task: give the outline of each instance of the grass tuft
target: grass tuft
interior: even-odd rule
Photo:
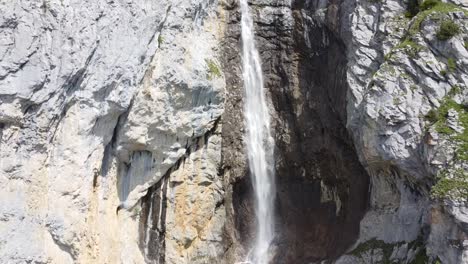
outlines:
[[[163,44],[164,40],[164,39],[160,33],[157,40],[158,40],[159,47],[161,44]]]
[[[217,64],[213,61],[209,59],[205,59],[206,65],[207,63],[208,71],[208,79],[211,80],[214,78],[218,78],[221,77],[221,72]]]
[[[468,15],[468,11],[454,4],[450,3],[444,3],[439,1],[426,0],[421,5],[421,7],[427,8],[417,14],[414,19],[413,22],[408,31],[409,36],[413,36],[419,33],[422,22],[430,15],[434,13],[443,14],[447,14],[451,12],[462,11]]]
[[[453,72],[455,71],[457,66],[456,62],[454,58],[449,58],[447,61],[447,69],[449,72]]]
[[[457,199],[461,198],[465,200],[468,196],[468,173],[462,169],[458,169],[451,173],[445,171],[441,172],[438,176],[438,182],[432,187],[431,191],[431,195],[433,198],[440,199],[446,198]]]

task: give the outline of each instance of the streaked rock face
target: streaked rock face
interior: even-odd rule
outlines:
[[[359,222],[363,215],[367,206],[368,175],[360,164],[345,126],[346,115],[345,106],[347,91],[345,78],[346,60],[339,55],[345,53],[345,46],[332,32],[322,25],[314,23],[311,17],[315,8],[299,0],[294,3],[274,4],[262,6],[261,2],[256,10],[258,45],[263,61],[263,68],[266,86],[269,92],[276,136],[277,186],[277,232],[274,244],[275,263],[308,263],[333,258],[344,252],[357,237],[359,230]],[[238,212],[236,222],[244,245],[250,241],[252,224],[243,219],[252,218],[253,209],[248,195],[250,183],[244,179],[235,186],[234,199]]]
[[[219,124],[204,136],[196,140],[185,156],[166,175],[156,186],[152,187],[148,193],[143,199],[140,230],[140,245],[145,253],[147,262],[178,263],[206,263],[215,262],[222,257],[226,249],[226,244],[223,237],[225,219],[224,194],[223,183],[217,173],[220,162],[221,145],[220,128]]]
[[[0,100],[1,146],[1,182],[5,187],[2,196],[1,262],[99,263],[144,262],[144,256],[139,248],[139,199],[192,147],[193,141],[212,129],[222,112],[224,97],[224,84],[222,72],[212,72],[209,66],[219,67],[219,42],[223,36],[223,16],[217,4],[210,1],[64,1],[17,1],[0,3],[2,32]],[[205,217],[212,218],[208,212]]]
[[[450,98],[461,104],[466,104],[468,79],[466,63],[468,56],[466,47],[462,47],[466,32],[445,41],[437,39],[436,34],[441,20],[451,19],[463,28],[467,28],[468,18],[460,9],[447,13],[435,11],[421,22],[419,31],[416,25],[417,16],[411,20],[405,17],[406,5],[399,1],[387,1],[380,3],[364,3],[358,0],[351,16],[350,42],[348,53],[348,81],[351,85],[348,106],[348,128],[352,135],[361,160],[371,175],[371,207],[361,223],[361,231],[357,245],[375,238],[390,245],[390,257],[402,261],[411,261],[418,257],[423,258],[421,251],[412,246],[411,241],[422,241],[430,260],[438,259],[443,263],[462,263],[466,261],[466,248],[447,246],[452,243],[461,244],[465,243],[468,231],[460,219],[460,211],[466,210],[465,204],[446,201],[441,205],[437,201],[430,199],[430,187],[435,179],[434,175],[447,169],[458,168],[466,170],[467,162],[454,157],[455,144],[443,134],[438,134],[424,116]],[[448,74],[444,74],[450,59],[456,61],[457,67]],[[443,215],[443,224],[432,221],[435,210]],[[440,228],[456,235],[440,236]],[[345,263],[363,263],[359,258]],[[466,87],[455,93],[457,86]]]
[[[0,263],[232,263],[243,261],[248,253],[255,219],[244,146],[243,99],[240,56],[240,15],[237,1],[196,0],[192,1],[95,1],[3,1],[0,5],[0,172]],[[468,15],[459,9],[430,15],[414,30],[416,18],[410,19],[404,16],[407,1],[328,0],[322,1],[274,1],[252,0],[251,4],[269,101],[275,129],[278,191],[277,208],[277,236],[271,253],[276,263],[316,263],[323,261],[342,263],[375,263],[388,260],[404,263],[420,260],[454,264],[468,262],[467,198],[432,199],[430,194],[437,175],[453,176],[468,169],[466,160],[462,160],[458,141],[425,118],[449,99],[466,108],[468,80]],[[451,19],[460,26],[460,33],[445,42],[436,37],[441,20]],[[465,131],[459,109],[447,108],[447,126],[459,135]],[[468,8],[463,0],[449,2]]]

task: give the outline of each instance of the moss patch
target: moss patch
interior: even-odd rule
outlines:
[[[448,71],[453,72],[456,70],[457,65],[455,59],[451,58],[450,57],[447,61],[447,67]]]
[[[448,96],[451,97],[455,96],[461,93],[462,91],[461,87],[457,85],[454,86],[453,85],[450,91],[449,90]]]
[[[443,99],[439,108],[429,111],[425,119],[434,124],[437,132],[446,136],[453,142],[456,143],[454,159],[456,161],[464,162],[468,161],[468,107],[462,104],[459,104],[452,99],[450,97],[460,93],[462,88],[455,85],[449,93],[447,98]],[[462,169],[449,170],[447,169],[440,172],[437,176],[437,183],[432,187],[431,194],[433,198],[441,199],[445,198],[456,199],[468,199],[468,173]],[[462,133],[458,133],[447,125],[447,116],[450,109],[455,110],[458,114],[458,119],[459,123],[464,129]]]
[[[419,8],[424,11],[419,12],[414,19],[414,20],[408,31],[409,36],[413,36],[419,33],[422,22],[430,15],[435,13],[442,14],[447,14],[451,12],[462,11],[468,14],[468,11],[454,4],[448,3],[444,3],[439,1],[425,0],[420,6],[425,8]]]
[[[396,51],[400,50],[404,52],[411,58],[416,58],[418,53],[424,48],[424,47],[418,44],[409,38],[405,38],[404,41],[397,45],[388,52],[384,57],[385,60],[391,60],[393,55]]]
[[[424,47],[420,45],[408,38],[407,37],[404,41],[397,46],[397,49],[402,49],[411,57],[416,57],[417,53],[421,51],[423,48]]]
[[[367,241],[358,245],[354,250],[349,253],[357,257],[362,257],[364,253],[368,252],[372,250],[381,249],[383,253],[383,258],[381,263],[388,264],[392,263],[390,259],[391,256],[393,252],[394,248],[400,246],[404,244],[404,242],[394,243],[386,243],[381,240],[374,239]]]
[[[461,199],[459,198],[466,199],[468,196],[468,173],[461,169],[457,169],[452,172],[448,172],[447,170],[441,172],[438,176],[438,182],[432,187],[431,194],[432,197],[438,199],[450,198],[451,199]]]
[[[207,63],[208,71],[208,79],[211,80],[214,78],[218,78],[221,77],[221,72],[217,64],[213,61],[209,59],[205,59],[206,65]]]
[[[458,112],[459,116],[459,121],[465,129],[463,133],[456,135],[456,138],[460,140],[468,140],[468,134],[467,130],[468,126],[468,110],[466,106],[459,104],[450,98],[443,99],[439,108],[430,110],[426,116],[426,119],[432,123],[435,123],[437,132],[442,134],[451,135],[455,133],[453,129],[447,126],[447,117],[449,109],[453,109]],[[451,89],[456,89],[454,93],[460,91],[458,86]]]
[[[450,135],[452,139],[456,141],[458,145],[455,152],[455,159],[463,161],[468,161],[468,111],[467,106],[462,105],[457,103],[451,99],[444,99],[443,103],[439,109],[439,115],[440,119],[436,122],[436,130],[440,133]],[[459,118],[459,123],[465,130],[461,133],[457,133],[451,128],[447,126],[447,115],[449,109],[453,109],[458,112]]]
[[[414,258],[409,264],[426,264],[431,263],[428,256],[427,255],[426,250],[427,249],[423,248],[419,250],[417,254]]]
[[[157,40],[158,40],[159,47],[161,44],[163,44],[164,40],[164,39],[160,33]]]
[[[386,243],[381,240],[373,239],[360,244],[352,251],[348,254],[361,258],[363,258],[365,254],[373,250],[379,249],[382,250],[383,257],[381,261],[375,264],[395,264],[400,263],[400,260],[392,260],[391,257],[394,250],[399,247],[403,246],[407,242],[390,243]],[[417,254],[409,264],[427,264],[432,263],[426,253],[422,237],[420,236],[415,240],[409,243],[408,244],[408,249],[417,250]]]

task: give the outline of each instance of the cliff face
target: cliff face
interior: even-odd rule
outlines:
[[[0,209],[0,261],[7,263],[231,263],[244,260],[252,240],[255,217],[244,146],[243,91],[240,51],[240,15],[237,1],[9,1],[0,4],[1,59],[0,64],[0,176],[2,205]],[[433,263],[468,263],[467,153],[468,7],[462,0],[421,6],[415,1],[326,0],[322,1],[273,1],[255,0],[251,3],[275,135],[277,198],[275,202],[277,233],[272,249],[273,263]],[[440,28],[451,21],[456,25],[445,36]]]
[[[346,114],[345,107],[347,87],[345,80],[346,59],[340,56],[345,53],[345,47],[324,25],[315,25],[308,21],[307,14],[313,12],[298,1],[292,5],[285,3],[275,3],[253,2],[252,7],[256,14],[258,29],[258,46],[262,57],[266,88],[269,92],[271,112],[275,119],[277,176],[277,233],[274,246],[278,253],[275,258],[276,263],[306,263],[336,257],[347,249],[358,234],[359,224],[367,205],[368,176],[359,162],[352,143],[345,126]],[[234,194],[234,209],[238,211],[236,219],[237,228],[240,232],[242,244],[247,244],[251,239],[251,226],[244,219],[253,219],[253,210],[251,203],[249,178],[244,178],[235,185]],[[333,38],[329,46],[321,40]],[[228,82],[231,78],[240,79],[240,76],[227,76]],[[231,35],[238,36],[238,32],[233,31]]]
[[[467,59],[466,34],[467,13],[460,3],[438,3],[434,6],[421,6],[420,12],[411,14],[411,3],[406,4],[399,1],[387,1],[383,3],[357,3],[350,21],[351,26],[348,53],[349,58],[347,80],[350,85],[348,100],[348,129],[352,135],[362,163],[371,176],[370,209],[362,221],[357,248],[353,251],[354,255],[341,258],[341,263],[358,263],[365,261],[396,259],[400,261],[440,261],[444,263],[463,263],[467,261],[466,248],[466,196],[461,178],[466,177],[467,162],[465,157],[467,138],[463,131],[463,120],[444,112],[443,108],[451,108],[460,116],[466,116]],[[460,26],[460,33],[448,39],[439,36],[443,24],[451,21]],[[381,252],[367,250],[377,244]],[[426,247],[418,251],[414,249],[421,243]],[[460,176],[454,171],[459,171],[466,176]],[[458,183],[444,185],[450,181]],[[430,117],[437,112],[437,118]],[[434,187],[437,175],[439,181]]]
[[[2,32],[0,104],[1,142],[1,182],[5,187],[2,192],[1,262],[92,263],[144,262],[146,257],[140,232],[147,218],[142,212],[140,202],[151,186],[160,182],[172,197],[164,200],[172,205],[164,210],[172,240],[187,243],[185,236],[192,238],[203,235],[194,232],[205,225],[217,204],[216,200],[193,202],[212,196],[222,196],[216,168],[220,155],[220,143],[216,136],[216,123],[223,111],[225,81],[217,68],[221,41],[223,37],[223,13],[218,4],[210,1],[137,1],[9,1],[0,3]],[[198,216],[192,214],[181,220],[178,215],[185,215],[184,202],[198,209],[204,220],[197,220],[200,227],[191,222],[187,233],[183,224]],[[178,248],[166,242],[166,253],[176,252]],[[216,234],[211,232],[202,239],[216,240]],[[183,190],[191,187],[192,198],[186,197]],[[175,169],[187,159],[185,169]],[[172,173],[180,175],[178,180],[173,178]]]

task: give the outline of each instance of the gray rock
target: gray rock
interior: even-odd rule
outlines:
[[[239,11],[235,0],[155,1],[96,1],[0,1],[0,183],[4,187],[0,194],[0,263],[233,263],[245,260],[253,234],[254,210],[243,141],[243,99],[240,57]],[[468,263],[468,208],[465,197],[436,199],[431,196],[431,189],[439,174],[453,180],[456,172],[468,170],[467,161],[459,160],[460,144],[454,137],[466,131],[457,109],[449,109],[444,123],[454,134],[441,133],[438,124],[424,118],[450,99],[466,106],[468,99],[468,16],[462,10],[429,14],[415,31],[416,18],[405,18],[407,1],[327,1],[280,1],[252,0],[251,6],[256,24],[257,43],[261,52],[265,82],[275,132],[278,192],[278,229],[271,256],[278,263],[323,263],[338,258],[336,263],[375,263],[389,258],[394,262],[409,263],[425,251],[430,262],[437,259],[449,264]],[[440,20],[451,19],[461,27],[461,33],[445,41],[436,38]],[[353,255],[359,246],[372,241],[383,244]],[[468,7],[464,0],[449,0],[456,5]]]

